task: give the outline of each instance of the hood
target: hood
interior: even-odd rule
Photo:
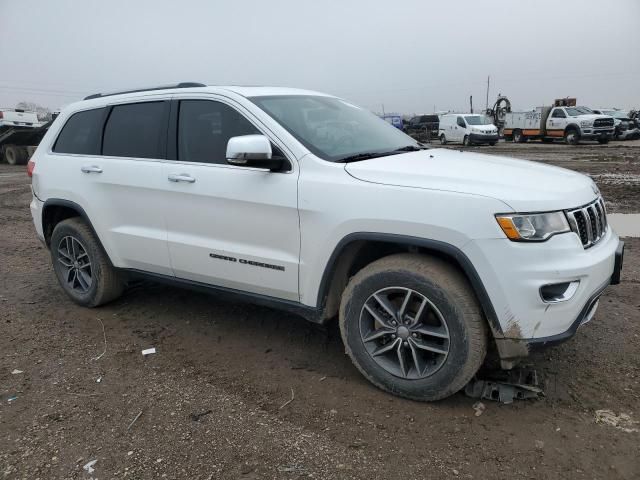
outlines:
[[[497,127],[496,127],[492,124],[488,124],[490,125],[469,125],[469,129],[476,130],[484,132],[490,132],[497,131]]]
[[[375,183],[425,189],[457,192],[494,198],[502,201],[514,211],[523,212],[558,210],[582,206],[594,200],[598,194],[594,182],[588,177],[570,170],[529,161],[448,149],[433,149],[378,158],[346,164],[344,169],[352,176],[363,181]]]
[[[606,119],[611,118],[611,117],[607,115],[595,114],[584,114],[574,117],[569,117],[572,118],[578,118],[581,120],[587,120]]]

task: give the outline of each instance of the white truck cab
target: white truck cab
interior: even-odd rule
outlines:
[[[624,247],[608,224],[604,202],[592,179],[579,173],[533,162],[445,149],[428,149],[375,115],[343,99],[316,92],[288,88],[216,86],[189,83],[149,90],[93,95],[66,108],[49,129],[29,163],[33,195],[31,208],[36,234],[50,251],[54,274],[65,293],[78,304],[93,308],[118,298],[132,278],[145,278],[282,308],[321,324],[337,318],[345,348],[357,368],[375,385],[394,394],[421,401],[441,399],[463,388],[481,366],[490,347],[495,346],[505,369],[534,348],[566,340],[595,315],[599,296],[608,285],[619,283]],[[468,121],[478,116],[461,115],[469,136],[492,127]]]
[[[492,124],[486,116],[477,114],[445,114],[440,117],[439,130],[439,137],[441,144],[454,143],[462,143],[463,145],[486,144],[495,145],[498,140],[498,130],[496,126]]]

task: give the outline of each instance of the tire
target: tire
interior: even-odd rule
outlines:
[[[24,155],[23,151],[20,147],[13,145],[7,145],[4,150],[4,157],[7,163],[11,165],[17,165],[22,164]]]
[[[599,144],[608,144],[610,140],[609,138],[598,138],[598,140],[597,140]]]
[[[580,133],[574,128],[570,128],[565,131],[564,138],[566,143],[572,145],[578,145],[580,141]]]
[[[495,146],[496,144],[496,142],[489,142],[490,147],[491,146]]]
[[[446,145],[447,143],[446,137],[445,134],[441,134],[440,138],[440,142],[442,145]]]
[[[520,130],[515,130],[513,133],[513,142],[516,143],[524,143],[526,142],[526,138],[522,133]]]
[[[469,140],[469,137],[465,135],[463,138],[462,146],[470,146],[471,144]]]
[[[86,307],[95,307],[109,302],[120,296],[124,289],[124,283],[120,275],[113,267],[90,227],[81,218],[73,217],[62,221],[55,226],[51,238],[50,250],[53,267],[58,281],[65,292],[75,303]]]
[[[474,293],[463,274],[442,260],[418,254],[395,254],[373,262],[358,272],[349,282],[342,296],[339,319],[341,333],[347,354],[361,373],[378,388],[401,397],[419,401],[435,401],[456,393],[468,383],[482,364],[487,352],[487,327]],[[403,304],[408,304],[404,312],[412,312],[399,319],[411,321],[407,327],[401,324],[376,330],[376,325],[385,325],[375,321],[371,309],[388,324],[395,318],[385,314],[375,296],[387,299],[387,305],[392,305],[397,319]],[[423,303],[428,306],[422,310],[421,321],[416,322],[410,318],[418,317],[419,307]],[[436,346],[444,354],[423,350],[425,346]],[[381,355],[373,355],[381,348],[389,347],[390,343],[393,347]],[[371,338],[372,333],[381,331],[385,330],[384,336]],[[428,334],[416,333],[417,327],[430,330]],[[408,291],[412,292],[408,302],[404,299]],[[416,363],[414,350],[419,356]],[[438,338],[446,334],[448,338]],[[395,327],[395,333],[389,333]]]

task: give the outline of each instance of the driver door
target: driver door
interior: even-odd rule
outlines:
[[[172,102],[167,159],[165,166],[168,240],[170,258],[174,275],[179,278],[242,291],[298,301],[298,274],[300,239],[297,203],[297,165],[293,161],[288,172],[275,172],[254,168],[230,165],[226,162],[226,147],[230,137],[261,133],[256,126],[229,104],[214,100],[185,98]]]

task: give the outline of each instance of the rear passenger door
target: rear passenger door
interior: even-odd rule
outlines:
[[[162,163],[165,156],[169,101],[159,100],[106,106],[100,109],[76,113],[65,125],[52,150],[61,156],[54,167],[60,177],[61,184],[68,185],[69,195],[60,192],[61,197],[74,201],[85,210],[109,256],[116,267],[142,270],[171,276],[163,209],[165,186]]]
[[[297,165],[289,158],[290,168],[282,172],[230,165],[226,162],[226,147],[230,137],[264,133],[257,128],[258,120],[249,121],[246,116],[238,111],[239,106],[227,104],[217,100],[187,98],[173,102],[169,134],[168,158],[165,171],[168,241],[174,274],[179,278],[291,300],[298,300],[298,270],[300,241],[297,202]],[[283,155],[271,138],[274,154]]]

